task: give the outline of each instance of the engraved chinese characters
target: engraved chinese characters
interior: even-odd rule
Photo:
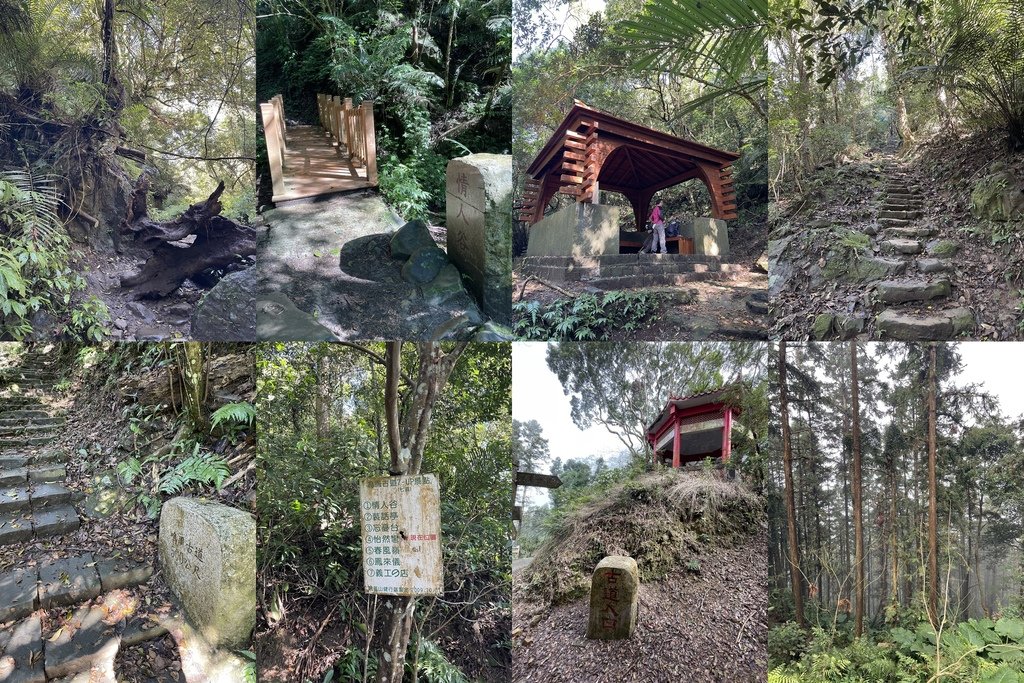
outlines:
[[[373,478],[360,481],[360,512],[361,516],[364,584],[366,592],[401,595],[437,595],[443,593],[443,574],[441,560],[439,488],[435,474]]]
[[[590,602],[590,613],[586,638],[605,640],[613,640],[629,638],[633,633],[636,625],[639,581],[637,563],[633,558],[621,556],[609,556],[601,560],[595,570],[592,578]]]
[[[211,645],[241,646],[246,643],[255,624],[256,594],[255,541],[255,520],[249,513],[218,503],[190,498],[174,498],[164,504],[161,512],[159,541],[161,565],[168,583],[181,602],[190,620]]]

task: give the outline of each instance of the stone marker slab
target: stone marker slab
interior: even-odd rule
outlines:
[[[77,512],[72,505],[63,505],[54,507],[47,507],[32,511],[32,525],[35,535],[40,537],[57,535],[70,532],[79,528],[80,522]]]
[[[730,251],[727,224],[725,220],[703,217],[693,218],[694,250],[698,254],[727,257]]]
[[[41,619],[36,615],[14,625],[12,629],[4,634],[0,634],[0,680],[4,683],[43,683],[46,679],[40,654],[43,649],[41,634]]]
[[[511,291],[512,157],[508,155],[486,154],[472,154],[449,161],[446,176],[447,247],[449,259],[468,277],[470,290],[478,300],[482,311],[499,323],[511,326]]]
[[[33,534],[33,526],[32,521],[26,513],[22,512],[14,512],[12,513],[0,513],[0,545],[4,545],[13,543],[31,538]]]
[[[39,600],[42,607],[58,606],[75,604],[97,597],[102,590],[99,576],[93,556],[88,553],[82,556],[58,560],[48,560],[39,565]]]
[[[604,640],[616,640],[630,638],[636,628],[638,600],[639,577],[637,563],[633,558],[622,556],[607,556],[599,562],[592,577],[590,600],[590,613],[586,638]]]
[[[113,671],[113,664],[120,645],[120,636],[116,623],[110,624],[106,623],[107,610],[100,607],[83,606],[78,608],[54,639],[49,639],[44,643],[45,671],[48,678],[55,678],[92,670],[99,672]],[[107,680],[105,677],[96,680]]]
[[[34,611],[37,594],[37,574],[35,569],[15,569],[0,575],[0,623],[23,617]]]
[[[247,643],[254,627],[256,606],[255,519],[247,512],[218,503],[197,499],[178,497],[164,504],[160,518],[159,555],[167,582],[180,600],[190,620],[210,643],[230,647],[242,646]]]

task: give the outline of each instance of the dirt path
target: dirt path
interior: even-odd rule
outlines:
[[[618,683],[628,681],[664,683],[715,681],[763,681],[767,674],[767,608],[766,539],[762,536],[752,537],[735,548],[715,550],[701,557],[699,572],[680,567],[663,580],[640,585],[638,626],[631,640],[603,642],[585,639],[589,605],[585,599],[548,609],[533,602],[514,573],[513,680],[519,683]]]

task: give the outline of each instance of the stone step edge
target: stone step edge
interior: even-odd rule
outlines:
[[[16,574],[35,576],[35,585],[32,592],[30,605],[0,606],[0,623],[22,619],[38,610],[58,606],[77,606],[118,589],[135,587],[147,583],[155,572],[155,564],[134,565],[128,569],[118,569],[118,559],[96,558],[91,552],[46,563],[41,563],[33,567],[13,570],[0,575],[0,590],[5,579]],[[42,574],[43,570],[71,568],[79,562],[84,570],[90,570],[91,576],[78,575],[70,577],[51,593],[47,591]],[[23,594],[22,601],[27,600],[28,594]],[[22,589],[23,593],[27,592],[27,586]],[[80,583],[79,578],[85,578]]]

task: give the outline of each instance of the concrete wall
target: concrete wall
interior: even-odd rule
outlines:
[[[573,256],[577,257],[619,253],[619,207],[585,203],[575,203],[545,218],[530,228],[527,256]]]
[[[712,218],[694,218],[692,223],[693,227],[694,250],[695,254],[725,257],[729,256],[729,241],[726,221]]]

